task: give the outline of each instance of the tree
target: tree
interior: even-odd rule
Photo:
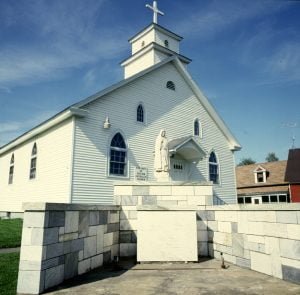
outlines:
[[[274,152],[270,152],[270,154],[269,152],[265,160],[268,162],[274,162],[279,160],[279,159],[275,154]]]
[[[238,165],[238,166],[242,166],[247,165],[254,164],[257,162],[255,161],[251,158],[250,157],[248,158],[243,158]]]

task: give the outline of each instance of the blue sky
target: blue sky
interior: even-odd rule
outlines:
[[[194,61],[189,66],[189,72],[244,148],[236,154],[237,163],[243,157],[250,157],[262,163],[269,152],[274,152],[282,160],[286,159],[288,150],[292,145],[292,137],[295,136],[295,146],[300,148],[300,1],[258,0],[159,0],[158,7],[165,12],[165,17],[159,17],[159,24],[184,37],[181,46],[181,53]],[[122,79],[123,75],[119,62],[131,55],[128,39],[152,21],[152,12],[144,7],[146,3],[153,4],[150,0],[0,0],[0,146],[68,106]]]

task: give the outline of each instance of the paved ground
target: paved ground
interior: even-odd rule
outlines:
[[[17,248],[1,248],[0,250],[0,254],[11,253],[20,252],[20,247],[15,247]]]
[[[231,265],[226,269],[220,269],[220,261],[212,260],[207,260],[200,263],[190,264],[145,264],[131,265],[127,262],[122,264],[124,269],[118,271],[111,269],[98,270],[86,275],[81,276],[66,283],[48,294],[66,295],[71,294],[130,295],[136,294],[141,295],[152,295],[165,294],[169,295],[180,294],[190,295],[207,294],[270,294],[274,295],[293,294],[300,294],[300,285],[294,284],[252,271],[244,269]]]

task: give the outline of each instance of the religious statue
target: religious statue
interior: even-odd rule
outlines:
[[[156,140],[155,149],[155,154],[154,167],[156,172],[168,172],[170,169],[169,158],[168,141],[166,136],[166,132],[165,130],[161,130]]]

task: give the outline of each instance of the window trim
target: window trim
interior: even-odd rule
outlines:
[[[129,179],[130,177],[130,172],[129,153],[129,145],[125,135],[123,131],[119,129],[115,129],[111,134],[108,139],[107,148],[107,168],[106,166],[107,171],[106,172],[107,178],[118,179]],[[110,174],[110,158],[111,144],[112,140],[117,133],[121,133],[120,134],[123,138],[126,148],[125,162],[125,166],[124,170],[126,173],[124,176],[120,175]]]
[[[13,152],[10,159],[9,170],[8,181],[8,185],[14,184],[13,183],[14,178],[14,174],[15,158],[14,153]]]
[[[141,102],[139,102],[135,110],[136,110],[135,117],[135,119],[136,123],[144,125],[146,125],[146,110],[144,104]],[[139,121],[137,120],[138,118],[138,111],[139,107],[142,107],[143,113],[143,121]]]
[[[211,150],[209,154],[208,155],[208,177],[209,181],[212,181],[214,186],[221,186],[221,169],[218,155],[215,150]],[[210,178],[210,165],[213,165],[217,166],[218,178],[216,183],[213,182]],[[216,158],[217,163],[210,162],[209,160],[212,153],[214,153]]]
[[[29,180],[35,180],[37,177],[37,156],[38,152],[37,150],[37,146],[36,142],[35,142],[32,148],[30,161],[29,174]],[[33,167],[32,163],[35,163],[34,167]]]
[[[196,118],[194,118],[193,123],[193,136],[199,138],[201,138],[202,140],[203,136],[202,124],[198,117]],[[195,132],[195,123],[198,122],[199,131],[199,135],[196,135]]]
[[[267,181],[267,172],[265,168],[264,168],[260,165],[258,165],[256,169],[252,172],[254,172],[254,180],[256,184],[265,184]],[[263,181],[258,181],[258,174],[261,173],[263,174]]]

